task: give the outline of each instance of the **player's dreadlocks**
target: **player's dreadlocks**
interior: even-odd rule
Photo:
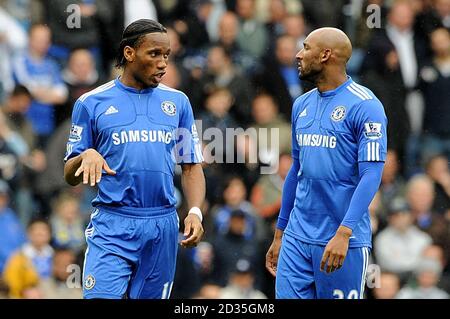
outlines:
[[[153,20],[147,19],[141,19],[134,22],[127,26],[123,33],[122,37],[117,54],[117,59],[116,67],[119,68],[124,67],[126,63],[126,60],[123,54],[124,46],[129,46],[135,48],[139,47],[144,36],[149,33],[158,32],[166,33],[167,29],[161,24]]]

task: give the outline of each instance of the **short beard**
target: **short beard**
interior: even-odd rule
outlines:
[[[310,82],[314,84],[316,84],[320,78],[322,74],[322,71],[320,70],[314,70],[313,68],[310,72],[306,74],[300,73],[299,77],[301,81],[302,80]]]

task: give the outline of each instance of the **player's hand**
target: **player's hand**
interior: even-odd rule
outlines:
[[[80,176],[83,172],[83,184],[88,184],[90,181],[90,186],[94,186],[100,182],[103,170],[109,175],[114,175],[117,173],[111,169],[105,160],[96,150],[92,149],[88,149],[80,155],[82,160],[80,166],[75,173],[75,177]]]
[[[181,246],[185,248],[189,248],[194,247],[201,241],[204,231],[200,219],[197,215],[193,214],[188,214],[184,221],[185,227],[184,233],[185,239],[181,241]]]
[[[266,269],[275,277],[276,275],[278,259],[281,246],[281,241],[283,232],[281,230],[277,229],[272,243],[267,253],[266,254]]]
[[[320,271],[326,271],[326,273],[330,273],[342,267],[346,256],[348,251],[349,239],[352,233],[351,229],[344,226],[340,226],[334,237],[329,241],[324,251],[320,266]]]

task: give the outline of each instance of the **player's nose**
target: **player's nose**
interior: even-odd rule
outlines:
[[[157,66],[158,68],[162,70],[166,69],[167,65],[168,65],[168,61],[167,60],[163,58],[164,59],[159,60]]]
[[[301,51],[298,51],[295,57],[298,62],[300,62],[303,58],[303,49],[299,50]]]

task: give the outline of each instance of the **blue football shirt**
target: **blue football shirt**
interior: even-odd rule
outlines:
[[[98,186],[98,195],[93,201],[93,205],[122,206],[140,208],[153,208],[174,206],[176,202],[173,181],[175,164],[192,163],[199,163],[203,160],[192,109],[188,97],[182,92],[160,84],[155,88],[140,90],[125,86],[118,78],[82,95],[75,103],[72,116],[72,126],[67,145],[65,161],[80,154],[88,148],[93,148],[101,154],[112,169],[116,171],[116,175],[112,176],[103,173],[101,181]]]
[[[285,232],[303,241],[314,244],[325,245],[335,234],[347,211],[353,194],[359,182],[358,162],[385,161],[387,146],[386,131],[387,121],[383,106],[370,90],[356,83],[349,76],[347,81],[333,91],[320,92],[316,89],[302,95],[294,101],[292,116],[292,157],[299,162],[298,180],[294,205]],[[353,231],[350,241],[350,247],[371,246],[371,228],[368,210]]]

